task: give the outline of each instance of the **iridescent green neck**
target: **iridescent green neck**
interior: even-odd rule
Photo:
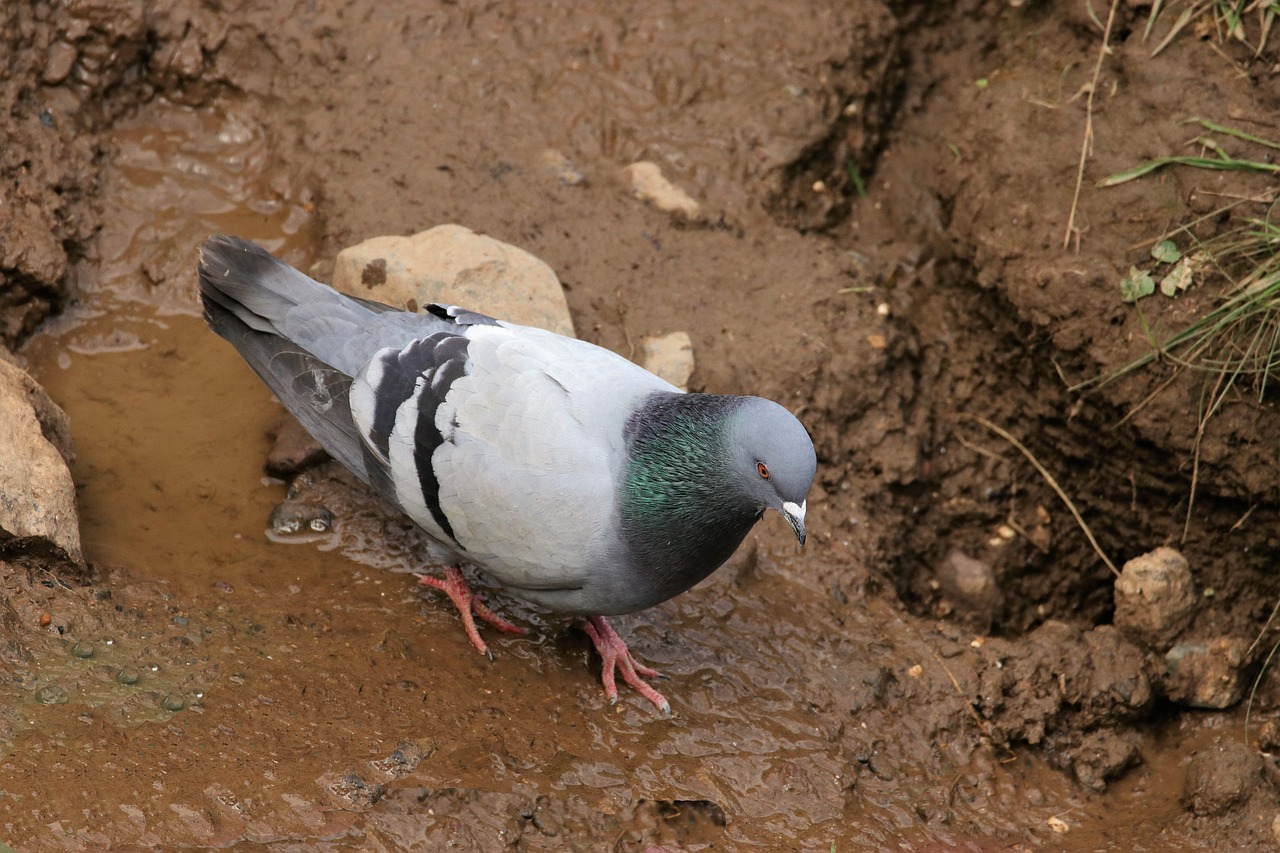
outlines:
[[[734,490],[730,467],[731,422],[742,398],[697,394],[655,394],[633,415],[627,425],[628,462],[620,485],[619,510],[621,533],[629,548],[634,570],[646,577],[665,598],[684,590],[709,574],[730,556],[759,517],[759,509]]]

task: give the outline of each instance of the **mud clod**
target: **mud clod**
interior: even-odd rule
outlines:
[[[1257,753],[1235,740],[1225,740],[1216,745],[1199,751],[1192,757],[1187,769],[1184,798],[1187,807],[1195,814],[1203,817],[1221,815],[1242,805],[1252,792],[1262,785],[1262,761]]]

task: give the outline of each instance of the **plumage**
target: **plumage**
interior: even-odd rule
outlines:
[[[584,626],[607,662],[604,680],[611,699],[614,661],[628,682],[665,710],[666,701],[639,677],[651,672],[636,662],[602,616],[643,610],[684,591],[722,565],[768,508],[784,514],[803,544],[805,499],[817,466],[812,444],[800,423],[779,405],[759,398],[685,393],[614,353],[588,343],[447,306],[432,306],[416,314],[346,296],[313,280],[245,240],[211,237],[200,250],[199,282],[208,325],[233,345],[324,449],[428,532],[450,565],[472,564],[515,594],[548,610],[588,617]],[[457,605],[474,645],[486,652],[471,613],[504,630],[517,630],[475,600],[455,567],[442,580],[423,576],[422,582],[447,592]]]

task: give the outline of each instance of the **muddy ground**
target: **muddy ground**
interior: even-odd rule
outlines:
[[[1209,273],[1181,297],[1123,304],[1118,282],[1166,230],[1194,220],[1201,239],[1231,227],[1230,215],[1204,216],[1241,197],[1236,215],[1266,216],[1275,176],[1172,168],[1108,190],[1095,181],[1158,155],[1193,153],[1194,116],[1280,139],[1277,56],[1195,25],[1154,57],[1143,2],[1119,3],[1094,84],[1108,6],[1046,3],[747,3],[385,4],[362,0],[259,4],[90,2],[8,4],[0,13],[0,337],[70,416],[85,563],[10,543],[0,551],[0,838],[21,850],[93,850],[185,845],[316,849],[457,849],[1274,850],[1280,805],[1271,754],[1280,740],[1280,677],[1265,671],[1250,704],[1241,699],[1274,644],[1280,479],[1273,397],[1234,393],[1196,441],[1206,381],[1163,362],[1088,395],[1067,390],[1126,362],[1216,304],[1226,281]],[[194,298],[194,248],[212,231],[244,234],[324,279],[338,249],[373,235],[411,233],[455,221],[535,253],[559,274],[580,336],[633,357],[643,336],[687,330],[697,359],[693,389],[770,396],[795,410],[813,433],[821,464],[803,553],[776,519],[760,527],[724,569],[683,597],[616,622],[639,656],[662,670],[675,714],[664,720],[634,694],[607,706],[589,644],[578,631],[494,593],[502,611],[538,629],[527,638],[491,637],[493,664],[470,649],[449,604],[414,584],[416,533],[330,466],[309,469],[295,485],[336,513],[336,532],[301,545],[269,542],[265,522],[289,486],[262,473],[281,410],[229,348],[202,328]],[[1197,592],[1192,616],[1158,644],[1113,626],[1113,577],[1046,478],[1008,441],[976,417],[1019,439],[1069,498],[1115,565],[1166,544],[1187,556]],[[1167,671],[1173,644],[1237,650],[1223,671],[1227,708],[1192,708]],[[633,199],[620,168],[649,159],[702,204],[692,222]],[[1072,230],[1068,226],[1092,88],[1092,144]],[[1231,154],[1266,161],[1273,152],[1228,137]]]

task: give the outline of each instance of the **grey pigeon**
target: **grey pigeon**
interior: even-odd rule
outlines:
[[[511,324],[457,307],[430,305],[418,314],[347,296],[304,275],[256,245],[236,237],[214,236],[200,250],[199,283],[207,324],[233,345],[290,411],[335,459],[404,512],[438,544],[446,577],[419,576],[421,582],[449,593],[477,650],[489,654],[472,614],[504,631],[523,632],[490,611],[471,591],[458,566],[469,563],[496,579],[503,588],[543,609],[586,617],[583,627],[604,659],[602,681],[610,702],[616,701],[615,667],[627,682],[667,714],[669,702],[642,678],[658,674],[638,663],[604,617],[649,608],[690,588],[725,562],[768,508],[781,513],[804,544],[806,497],[817,469],[814,448],[804,426],[779,404],[756,397],[685,393],[607,349],[539,329]]]

